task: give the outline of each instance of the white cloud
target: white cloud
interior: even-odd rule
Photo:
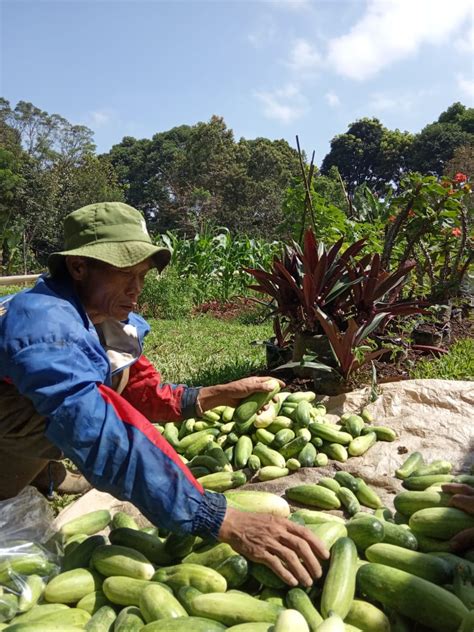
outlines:
[[[474,103],[474,79],[470,78],[467,78],[463,75],[457,75],[457,82],[458,86],[463,93],[470,101]]]
[[[283,123],[289,123],[303,116],[308,110],[308,104],[307,100],[295,84],[289,83],[281,89],[273,91],[255,91],[255,96],[263,106],[263,113],[268,118],[277,120]]]
[[[269,15],[261,19],[260,23],[256,25],[253,31],[247,35],[248,41],[256,48],[262,48],[272,42],[276,36],[276,29],[274,21]]]
[[[424,43],[439,44],[449,39],[458,28],[472,18],[473,9],[471,0],[458,0],[454,3],[447,0],[368,0],[366,12],[347,34],[331,39],[328,46],[328,63],[338,74],[360,81],[370,78],[392,63],[415,54]]]
[[[88,123],[92,128],[97,129],[105,126],[112,122],[116,118],[114,110],[108,109],[103,109],[99,110],[92,111],[87,114],[87,119]]]
[[[472,22],[470,27],[460,38],[455,41],[455,46],[458,51],[462,53],[467,53],[471,55],[474,53],[474,23]]]
[[[315,69],[319,68],[322,63],[322,58],[318,51],[306,39],[299,38],[295,42],[291,50],[287,64],[290,68],[296,72],[314,71]]]
[[[406,111],[410,109],[413,103],[412,99],[406,96],[393,96],[383,93],[373,93],[370,97],[367,106],[370,112],[374,112],[379,111],[402,110]]]
[[[325,94],[325,98],[328,104],[332,107],[337,107],[341,104],[340,99],[337,94],[332,91],[330,91]]]
[[[311,0],[262,0],[265,2],[270,3],[276,6],[287,8],[294,10],[300,10],[309,8],[311,5]]]

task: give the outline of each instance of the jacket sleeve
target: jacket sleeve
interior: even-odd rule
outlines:
[[[37,411],[48,418],[46,436],[70,458],[93,486],[120,499],[130,501],[153,523],[175,532],[217,536],[227,506],[224,495],[204,491],[173,449],[147,419],[121,396],[97,380],[97,372],[88,357],[88,348],[81,348],[72,341],[56,344],[40,343],[25,346],[10,357],[8,373],[20,392],[31,399]]]
[[[197,397],[199,392],[199,388],[188,387],[184,385],[178,385],[167,383],[162,383],[160,374],[143,354],[130,368],[130,373],[128,383],[122,393],[123,397],[146,417],[152,421],[177,421],[194,416]]]

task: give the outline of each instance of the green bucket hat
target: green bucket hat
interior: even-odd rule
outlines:
[[[161,272],[171,259],[171,252],[166,248],[155,246],[152,242],[147,230],[145,220],[140,212],[127,204],[116,202],[102,202],[83,207],[67,215],[64,222],[64,251],[52,253],[48,259],[48,268],[53,275],[58,269],[66,255],[74,255],[88,257],[105,262],[118,268],[123,268],[133,266],[149,258],[153,260],[155,267]]]

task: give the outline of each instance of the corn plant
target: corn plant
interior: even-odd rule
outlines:
[[[161,236],[161,242],[169,248],[172,252],[171,264],[182,278],[192,278],[194,285],[194,298],[196,305],[212,298],[227,302],[232,296],[249,294],[248,285],[251,276],[244,269],[249,266],[257,266],[268,267],[274,254],[280,247],[279,242],[268,242],[243,236],[233,236],[227,228],[220,228],[214,231],[208,230],[196,235],[193,239],[182,239],[175,233],[169,232]]]

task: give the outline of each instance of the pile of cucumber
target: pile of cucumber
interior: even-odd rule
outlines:
[[[439,489],[439,470],[448,469],[446,462],[423,463],[421,456],[414,453],[396,473],[407,489],[394,496],[395,514],[383,505],[376,492],[361,479],[341,471],[314,484],[287,488],[286,497],[308,507],[291,512],[287,500],[267,492],[240,490],[226,491],[229,504],[243,510],[273,513],[306,526],[325,543],[331,554],[324,566],[323,576],[311,589],[289,588],[269,568],[246,560],[228,545],[194,536],[183,537],[151,527],[139,528],[134,518],[120,511],[112,517],[107,510],[94,511],[62,526],[64,549],[61,572],[46,581],[51,566],[40,556],[3,560],[0,570],[0,630],[11,632],[140,632],[360,632],[472,632],[474,628],[474,549],[460,556],[449,553],[449,539],[464,529],[474,527],[474,517],[448,506],[449,495]],[[474,475],[453,476],[448,479],[474,485]],[[96,535],[109,527],[109,536]],[[328,512],[339,508],[343,515]]]
[[[218,407],[204,413],[202,419],[188,419],[180,425],[169,423],[164,425],[156,424],[157,428],[176,450],[198,480],[207,489],[220,492],[241,486],[253,475],[260,481],[267,481],[286,476],[302,467],[326,466],[331,459],[341,462],[347,461],[349,457],[362,456],[377,441],[393,441],[398,437],[391,428],[373,424],[373,419],[369,411],[365,409],[359,414],[343,414],[337,424],[327,420],[325,406],[316,402],[316,394],[311,391],[289,393],[279,391],[279,382],[271,379],[273,390],[267,393],[257,393],[248,398],[236,409],[224,406]]]

